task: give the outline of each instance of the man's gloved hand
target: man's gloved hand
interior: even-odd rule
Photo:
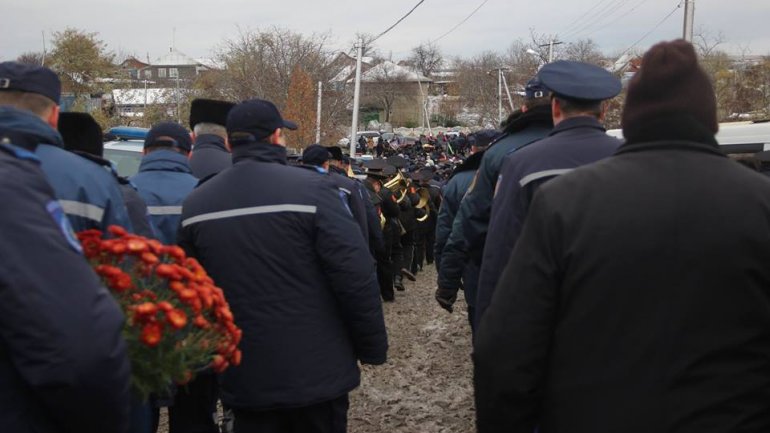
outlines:
[[[441,307],[451,313],[453,312],[453,306],[457,299],[458,289],[445,288],[439,287],[436,292],[435,298]]]

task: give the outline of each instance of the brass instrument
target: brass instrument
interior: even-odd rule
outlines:
[[[429,206],[431,198],[428,188],[422,187],[417,192],[420,197],[419,203],[414,207],[417,209],[424,209],[425,215],[422,217],[417,218],[417,221],[422,222],[426,221],[430,215],[430,206]]]
[[[384,183],[383,186],[389,189],[397,198],[397,202],[401,203],[407,196],[409,185],[409,180],[404,177],[400,170],[396,175],[391,179]]]

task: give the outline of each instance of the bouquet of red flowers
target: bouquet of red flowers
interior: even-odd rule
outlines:
[[[190,381],[196,372],[209,366],[216,372],[222,372],[230,365],[239,365],[242,354],[237,347],[243,332],[233,323],[233,316],[221,289],[216,286],[195,258],[188,258],[180,247],[163,245],[158,241],[127,233],[122,227],[111,226],[108,231],[115,237],[105,240],[99,230],[89,230],[78,233],[86,257],[121,306],[127,319],[123,334],[127,342],[132,366],[132,383],[141,396],[146,397],[151,393],[164,394],[171,383],[184,384]]]

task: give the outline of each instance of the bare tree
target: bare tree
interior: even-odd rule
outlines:
[[[468,109],[479,114],[479,126],[497,125],[498,111],[498,84],[497,75],[489,72],[501,67],[504,59],[498,54],[494,52],[485,52],[470,59],[460,59],[456,60],[457,70],[455,78],[458,95]]]
[[[588,63],[600,66],[602,66],[605,60],[604,56],[600,51],[598,45],[591,39],[582,39],[575,42],[572,42],[567,45],[564,51],[563,56],[566,60],[570,60]]]
[[[412,53],[408,60],[411,65],[425,77],[432,77],[434,71],[435,71],[443,64],[443,57],[437,45],[430,42],[427,42],[413,48]]]
[[[24,64],[39,66],[43,65],[44,56],[42,52],[25,52],[17,57],[16,62]]]

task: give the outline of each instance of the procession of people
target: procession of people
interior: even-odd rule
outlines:
[[[547,63],[526,84],[524,104],[497,127],[456,135],[420,136],[411,144],[361,137],[354,146],[372,159],[348,155],[339,147],[304,142],[298,159],[288,155],[285,131],[298,128],[270,101],[255,98],[242,101],[194,100],[188,126],[171,121],[154,124],[145,135],[139,173],[123,179],[102,155],[101,131],[90,115],[60,112],[61,81],[50,68],[0,62],[0,194],[5,204],[0,216],[0,423],[2,432],[136,433],[135,400],[123,312],[86,261],[76,232],[95,230],[107,233],[115,226],[182,249],[221,289],[241,332],[239,363],[220,373],[202,364],[193,379],[165,395],[150,396],[151,421],[141,433],[157,431],[159,407],[168,407],[169,433],[347,432],[350,392],[361,385],[361,366],[388,363],[388,330],[382,304],[409,302],[410,282],[425,277],[428,265],[437,268],[435,308],[424,315],[467,314],[471,333],[477,432],[770,432],[770,187],[770,178],[723,155],[715,138],[718,128],[715,92],[690,43],[680,40],[653,45],[627,86],[622,117],[623,141],[607,134],[604,123],[608,103],[624,89],[619,79],[601,67],[572,60]],[[461,291],[468,311],[454,311]]]

